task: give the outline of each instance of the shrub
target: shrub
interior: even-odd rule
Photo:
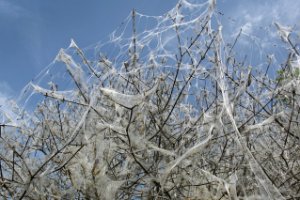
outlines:
[[[44,76],[26,88],[29,98],[25,108],[34,107],[34,112],[18,108],[16,104],[2,116],[0,147],[0,195],[5,199],[17,198],[22,199],[273,199],[298,198],[300,189],[299,144],[299,81],[296,75],[299,70],[299,55],[290,38],[290,31],[283,40],[290,48],[285,49],[286,53],[290,54],[287,63],[293,63],[295,73],[287,78],[280,76],[286,73],[284,68],[276,79],[269,78],[266,72],[247,65],[237,57],[234,51],[240,33],[232,45],[227,45],[222,36],[222,30],[215,13],[215,1],[209,1],[205,4],[191,3],[185,0],[179,2],[176,7],[162,17],[146,17],[134,11],[123,26],[128,27],[114,32],[107,43],[100,43],[92,48],[80,49],[73,40],[69,48],[60,51],[54,63],[45,70],[45,75],[52,75],[48,90]],[[150,24],[158,19],[157,24],[151,29],[139,20],[146,20]],[[282,26],[277,24],[279,32],[286,31]],[[132,22],[131,34],[129,30],[128,22]],[[261,65],[267,68],[269,63]]]

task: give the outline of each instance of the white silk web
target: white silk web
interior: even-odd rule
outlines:
[[[290,186],[298,184],[299,158],[293,152],[300,149],[297,142],[300,136],[297,132],[299,118],[296,112],[299,89],[299,55],[297,46],[293,45],[292,30],[276,23],[284,45],[272,37],[267,39],[258,35],[271,35],[273,28],[267,27],[258,34],[247,32],[246,26],[236,33],[222,31],[228,19],[217,10],[215,1],[181,0],[174,8],[162,16],[149,16],[133,11],[116,30],[111,33],[107,41],[80,48],[73,39],[68,48],[60,50],[54,61],[49,65],[29,84],[25,87],[19,100],[20,110],[16,104],[2,108],[0,159],[4,160],[2,179],[19,180],[14,187],[15,196],[21,197],[33,195],[38,196],[44,193],[72,198],[123,199],[165,198],[192,199],[202,196],[206,199],[280,199],[296,197],[299,190]],[[284,70],[277,72],[281,63]]]

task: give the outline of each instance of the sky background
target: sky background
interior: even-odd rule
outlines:
[[[0,67],[0,98],[5,98],[18,95],[22,88],[29,82],[46,66],[54,59],[60,48],[65,48],[69,46],[70,39],[74,38],[80,47],[84,47],[102,40],[117,27],[130,12],[134,8],[139,12],[148,15],[161,15],[172,8],[178,2],[175,0],[91,0],[86,1],[80,0],[0,0],[0,58],[1,62]],[[255,35],[259,35],[259,29],[270,26],[275,20],[286,25],[299,27],[300,19],[300,0],[219,0],[217,3],[217,9],[223,14],[222,18],[224,30],[228,36],[236,34],[242,26],[244,34]]]

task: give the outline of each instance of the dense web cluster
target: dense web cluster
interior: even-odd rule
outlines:
[[[68,49],[61,49],[53,62],[48,66],[29,84],[25,87],[18,103],[11,102],[1,108],[0,141],[0,197],[10,199],[179,199],[296,199],[300,197],[299,82],[299,51],[293,30],[278,23],[274,25],[282,42],[275,47],[274,54],[267,54],[261,46],[258,51],[244,52],[250,38],[257,42],[257,38],[244,34],[242,30],[231,40],[223,36],[220,12],[216,8],[216,1],[180,0],[174,8],[162,16],[147,16],[133,10],[116,31],[111,34],[108,40],[82,49],[72,40]]]

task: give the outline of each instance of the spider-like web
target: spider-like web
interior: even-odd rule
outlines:
[[[223,197],[229,199],[280,199],[296,196],[299,190],[293,189],[292,184],[297,184],[298,156],[292,152],[299,150],[299,145],[294,142],[300,135],[296,133],[299,119],[294,111],[298,80],[287,75],[280,83],[276,80],[278,67],[289,61],[293,69],[298,67],[297,47],[287,48],[289,42],[287,36],[291,34],[289,28],[276,24],[284,44],[273,38],[269,40],[241,31],[234,33],[223,33],[222,24],[228,19],[217,10],[215,0],[204,1],[182,0],[172,10],[161,16],[149,16],[133,11],[116,30],[111,33],[107,41],[97,43],[85,48],[80,48],[73,39],[68,48],[60,50],[56,58],[29,84],[25,87],[19,100],[19,107],[14,103],[13,110],[2,108],[2,123],[11,136],[4,135],[5,141],[0,144],[10,149],[9,141],[16,143],[13,151],[22,151],[27,153],[25,161],[34,160],[28,166],[44,166],[38,169],[40,179],[50,180],[62,165],[68,166],[73,186],[61,195],[75,195],[74,187],[79,194],[83,190],[95,190],[95,198],[101,197],[106,199],[119,198],[144,198],[144,194],[154,197],[163,196],[167,198],[197,198],[201,195],[208,199],[219,199]],[[101,188],[91,188],[89,177],[82,178],[81,166],[85,166],[86,173],[94,173],[95,167],[105,171],[96,176],[96,185],[106,185]],[[73,162],[62,164],[65,157],[71,155],[76,145],[82,147],[75,157],[78,163]],[[41,182],[33,194],[40,195],[43,186],[47,187],[45,182]],[[269,35],[276,29],[265,28],[262,33]],[[20,195],[28,195],[27,189],[20,188]],[[59,129],[68,136],[53,135]],[[58,157],[55,163],[47,159],[54,155]],[[55,185],[44,190],[52,194]],[[46,142],[57,147],[45,147]],[[8,156],[14,156],[7,150],[3,150]],[[10,176],[11,172],[7,170],[3,176]],[[106,165],[106,161],[117,166]],[[44,133],[52,129],[51,134]],[[59,125],[59,121],[67,124]],[[28,147],[28,142],[34,148]],[[290,60],[285,60],[290,55]]]

